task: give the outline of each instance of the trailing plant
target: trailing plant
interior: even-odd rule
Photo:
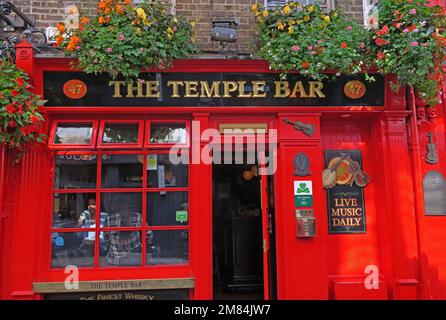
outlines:
[[[38,96],[31,92],[31,87],[28,76],[21,70],[16,67],[16,65],[5,59],[0,59],[0,143],[4,144],[12,149],[17,149],[22,151],[27,144],[35,142],[40,143],[44,142],[45,136],[41,132],[42,126],[44,119],[41,108],[45,102]]]
[[[304,6],[296,2],[289,2],[283,6],[273,9],[267,9],[257,4],[252,5],[252,10],[257,18],[260,35],[260,42],[259,55],[268,61],[271,69],[278,70],[283,72],[298,71],[307,76],[316,79],[322,79],[328,76],[322,72],[329,70],[335,70],[338,74],[343,73],[351,74],[365,70],[369,63],[365,56],[368,39],[368,34],[360,25],[345,18],[338,12],[334,10],[325,14],[317,4]]]
[[[407,85],[415,89],[423,103],[434,107],[439,101],[443,76],[443,71],[441,64],[445,57],[446,39],[446,20],[445,9],[437,6],[431,7],[427,6],[426,0],[381,0],[378,5],[379,19],[379,28],[371,31],[373,35],[371,45],[376,65],[382,74],[395,74],[398,81],[392,84],[394,90],[403,85]]]
[[[93,20],[83,16],[80,20],[79,30],[69,29],[61,22],[57,26],[59,34],[56,39],[57,45],[65,50],[67,55],[75,57],[77,61],[74,66],[82,69],[87,73],[108,73],[115,79],[120,73],[126,78],[136,78],[143,68],[152,67],[165,68],[169,66],[173,59],[182,58],[193,52],[192,25],[183,18],[168,14],[161,3],[149,3],[144,1],[136,5],[132,5],[130,0],[121,1],[113,0],[100,0],[98,6],[98,14]]]

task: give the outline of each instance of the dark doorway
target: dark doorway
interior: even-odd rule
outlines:
[[[264,299],[263,284],[262,214],[261,205],[260,178],[257,165],[235,164],[213,165],[213,233],[214,299]]]

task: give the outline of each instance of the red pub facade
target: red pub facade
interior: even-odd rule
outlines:
[[[435,122],[420,122],[416,114],[416,103],[407,90],[391,91],[388,76],[370,83],[359,77],[337,77],[334,82],[310,82],[292,75],[283,81],[261,60],[178,60],[169,71],[152,70],[144,74],[142,82],[133,84],[88,75],[70,68],[69,59],[37,57],[25,41],[17,47],[17,65],[29,74],[36,92],[48,100],[45,107],[48,142],[29,150],[18,164],[12,164],[15,155],[2,146],[0,153],[0,297],[4,299],[40,299],[63,298],[105,299],[120,298],[122,293],[152,298],[208,299],[233,298],[232,294],[271,299],[446,299],[445,216],[446,135],[444,103],[438,106]],[[190,160],[194,153],[208,154],[213,142],[207,130],[221,133],[226,129],[251,129],[250,135],[258,139],[261,132],[266,132],[265,147],[275,145],[266,155],[277,169],[270,175],[257,174],[266,164],[258,153],[257,165],[205,163],[202,159],[174,165],[168,155],[173,152]],[[78,269],[79,289],[64,285],[68,277],[74,277],[70,265]],[[132,211],[132,219],[111,219],[110,212]],[[223,134],[223,152],[235,142]],[[242,145],[242,153],[251,151],[246,141]],[[86,226],[81,223],[89,219],[95,223]],[[433,149],[439,161],[431,161]]]

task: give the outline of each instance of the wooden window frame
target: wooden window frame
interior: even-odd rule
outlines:
[[[143,144],[145,124],[144,126],[144,120],[118,120],[114,119],[112,120],[101,120],[100,122],[98,138],[97,147],[99,149],[129,149],[142,148]],[[106,125],[110,123],[117,124],[138,124],[138,141],[135,143],[109,143],[103,142],[103,137]]]
[[[96,142],[98,134],[98,129],[99,121],[97,120],[73,119],[68,120],[57,120],[52,123],[48,144],[48,148],[52,150],[61,150],[74,149],[83,150],[94,149],[96,146]],[[71,123],[75,124],[90,123],[92,124],[92,132],[90,140],[90,144],[58,144],[54,143],[54,140],[58,126],[58,125],[62,123]]]

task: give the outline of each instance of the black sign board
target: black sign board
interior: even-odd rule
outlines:
[[[145,301],[156,300],[189,300],[189,290],[185,289],[167,289],[165,290],[144,290],[122,291],[87,292],[65,293],[59,293],[45,294],[44,298],[47,300],[100,300],[104,301],[113,300],[141,300]]]
[[[344,162],[344,168],[340,170],[341,176],[337,178],[336,185],[327,190],[328,216],[329,233],[366,233],[366,219],[363,188],[357,186],[352,180],[354,177],[348,173],[348,162]],[[325,163],[326,167],[338,162],[342,154],[348,154],[351,160],[358,162],[362,168],[361,154],[359,150],[325,150]]]
[[[120,106],[135,106],[140,107],[163,106],[217,107],[226,106],[269,106],[273,107],[288,106],[384,106],[384,78],[379,75],[373,75],[376,81],[370,82],[366,81],[363,75],[341,76],[336,77],[332,80],[314,81],[297,74],[289,74],[286,79],[281,79],[278,73],[227,73],[223,72],[209,73],[142,73],[138,81],[124,81],[120,79],[113,80],[104,75],[93,75],[77,72],[66,72],[46,71],[44,75],[44,99],[48,100],[46,107],[81,106],[105,106],[109,107]]]

